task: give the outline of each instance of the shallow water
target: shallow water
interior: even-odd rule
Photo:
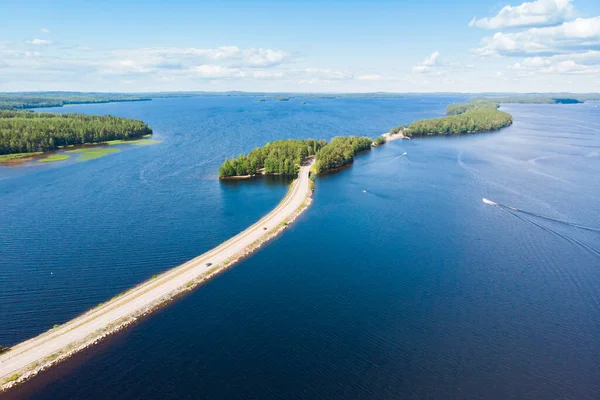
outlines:
[[[599,228],[600,109],[586,104],[569,106],[523,105],[505,107],[515,117],[515,125],[497,133],[393,142],[358,157],[353,167],[317,179],[314,203],[285,234],[247,260],[122,333],[8,393],[8,397],[59,398],[599,398],[600,394],[600,259],[599,233],[519,212],[512,214],[481,202],[482,197],[549,218]],[[291,102],[254,103],[254,99],[232,98],[159,100],[147,103],[76,106],[73,111],[112,113],[147,120],[164,143],[63,167],[0,170],[2,203],[0,237],[2,260],[9,260],[0,272],[0,321],[0,343],[12,344],[67,319],[151,275],[201,253],[240,230],[273,207],[285,193],[286,184],[255,181],[222,185],[213,178],[221,158],[242,152],[270,140],[286,137],[328,138],[340,134],[374,134],[418,118],[440,115],[446,103],[460,99],[428,97],[421,99],[309,100],[307,107]]]

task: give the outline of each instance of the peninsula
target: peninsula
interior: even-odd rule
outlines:
[[[511,125],[513,122],[512,116],[505,112],[498,110],[500,104],[487,100],[481,100],[463,104],[452,104],[448,106],[446,112],[447,116],[443,117],[416,121],[407,126],[399,126],[390,130],[389,135],[392,136],[400,133],[405,137],[412,137],[477,133],[495,131]]]
[[[100,143],[109,141],[137,139],[152,134],[152,129],[142,121],[118,117],[75,114],[38,113],[27,111],[4,110],[0,112],[0,159],[5,158],[13,159],[21,157],[28,157],[35,153],[46,152],[69,146],[93,143]]]
[[[18,93],[0,93],[0,110],[5,109],[23,109],[53,107],[62,107],[66,105],[77,104],[96,104],[116,102],[151,101],[149,97],[128,94],[114,93],[93,93],[71,92],[34,92]]]

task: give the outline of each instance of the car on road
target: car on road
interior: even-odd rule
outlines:
[[[267,230],[267,227],[264,227],[263,230]]]
[[[207,262],[205,265],[208,267],[210,267],[212,264],[213,263]]]

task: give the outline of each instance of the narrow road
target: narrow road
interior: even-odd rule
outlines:
[[[91,344],[108,333],[142,315],[203,278],[208,278],[218,270],[228,267],[247,252],[255,249],[260,243],[276,234],[286,223],[300,212],[310,195],[309,170],[313,160],[301,167],[298,178],[294,182],[292,188],[278,206],[255,224],[213,249],[191,260],[133,288],[121,295],[56,328],[15,346],[0,356],[0,391],[55,361]]]

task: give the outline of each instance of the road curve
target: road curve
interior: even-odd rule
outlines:
[[[7,352],[0,355],[0,392],[34,375],[38,372],[93,344],[107,335],[120,329],[161,305],[178,294],[187,290],[233,264],[279,232],[310,204],[311,189],[309,175],[312,160],[306,165],[301,167],[298,178],[293,183],[291,189],[279,205],[255,224],[213,249],[191,260],[133,288],[119,296],[54,329],[14,346]]]

